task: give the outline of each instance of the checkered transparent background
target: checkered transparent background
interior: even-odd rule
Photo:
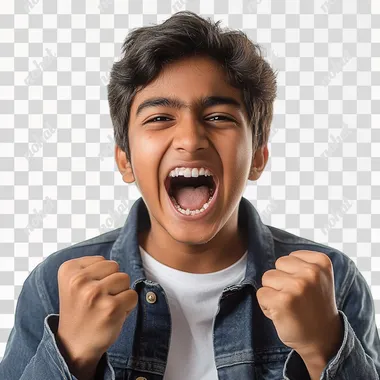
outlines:
[[[135,185],[127,185],[122,181],[113,158],[113,133],[108,108],[106,87],[112,62],[120,57],[121,43],[132,28],[163,22],[177,11],[187,9],[216,20],[222,20],[222,25],[244,30],[250,38],[262,45],[267,59],[278,72],[278,94],[269,146],[270,156],[265,172],[258,182],[249,182],[243,195],[253,203],[266,223],[341,250],[355,262],[371,287],[376,309],[376,324],[380,327],[380,61],[380,1],[279,1],[259,0],[175,1],[105,0],[69,1],[18,0],[2,2],[0,6],[0,333],[0,361],[13,324],[16,303],[24,281],[32,269],[53,252],[123,225],[130,208],[140,194]]]

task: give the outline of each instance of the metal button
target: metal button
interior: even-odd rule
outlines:
[[[137,377],[136,380],[148,380],[144,377]]]
[[[149,292],[146,294],[146,298],[147,302],[151,303],[152,304],[156,302],[157,298],[155,293],[153,292]]]

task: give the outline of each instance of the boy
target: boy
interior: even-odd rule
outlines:
[[[218,26],[190,12],[179,12],[162,24],[133,30],[123,45],[124,58],[113,66],[109,88],[109,101],[116,141],[115,158],[124,182],[136,183],[142,195],[134,204],[123,227],[52,254],[33,270],[25,282],[17,304],[15,321],[0,369],[0,379],[132,379],[136,380],[219,379],[357,379],[378,380],[380,372],[380,342],[375,323],[374,305],[368,285],[352,260],[337,250],[263,224],[256,210],[242,195],[247,180],[258,180],[268,160],[267,144],[276,92],[276,76],[261,55],[260,48],[239,31],[222,31]]]

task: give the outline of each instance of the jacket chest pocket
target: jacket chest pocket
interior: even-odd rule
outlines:
[[[282,362],[278,362],[280,361],[270,363],[266,363],[258,364],[255,367],[255,379],[260,380],[284,380],[283,373],[285,361],[285,360]]]
[[[244,358],[244,360],[241,358],[233,363],[229,363],[229,365],[220,365],[218,369],[219,380],[229,380],[233,379],[246,380],[284,380],[283,373],[285,363],[290,351],[290,349],[274,348],[275,352],[269,352],[267,351],[253,354],[250,359]]]
[[[258,359],[255,363],[255,379],[260,380],[283,380],[284,378],[283,373],[286,360],[291,350],[287,350],[283,351],[282,350],[278,352],[267,353],[258,355]]]
[[[136,371],[127,370],[126,373],[125,377],[120,379],[127,380],[162,380],[163,378],[163,376],[159,375],[154,375],[156,374],[142,372]]]

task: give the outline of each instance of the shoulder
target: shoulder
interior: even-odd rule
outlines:
[[[110,256],[110,252],[113,244],[119,235],[121,228],[119,228],[108,232],[83,241],[54,252],[44,259],[44,261],[39,264],[43,269],[48,268],[51,270],[55,268],[58,270],[59,266],[66,261],[86,256],[104,256],[107,260]]]

